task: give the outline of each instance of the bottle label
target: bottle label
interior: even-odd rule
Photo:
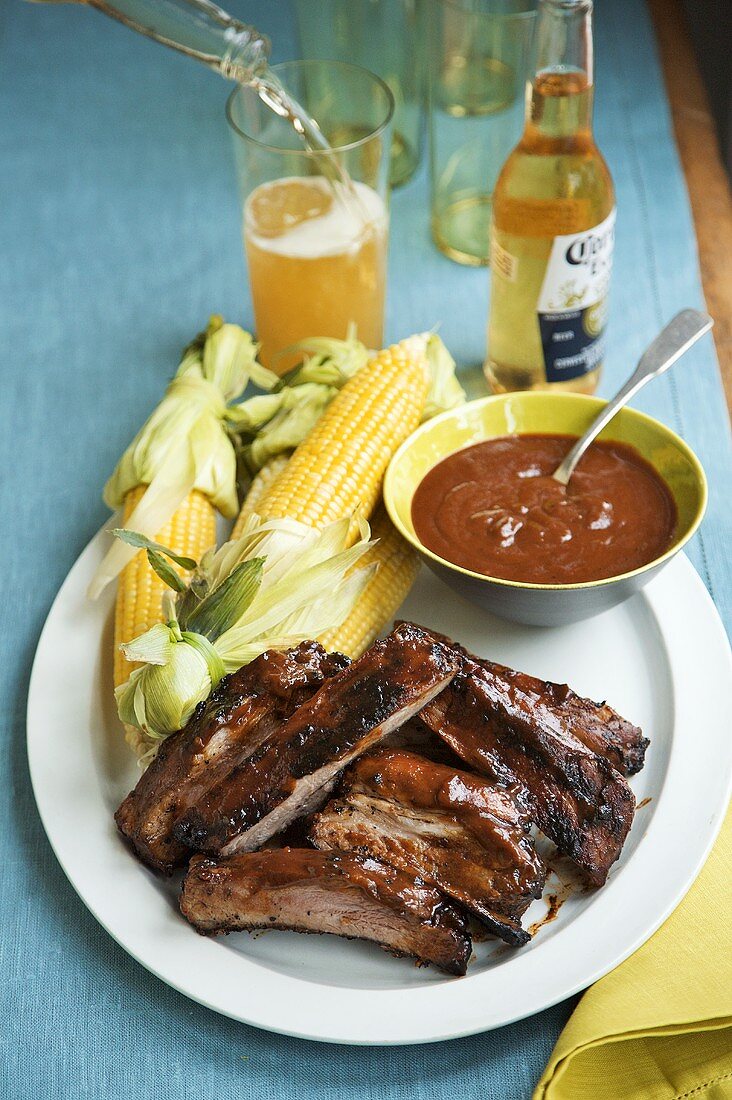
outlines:
[[[589,230],[555,237],[538,300],[538,316],[547,382],[559,382],[579,377],[595,369],[603,359],[607,296],[613,254],[615,213],[614,209],[603,222]]]

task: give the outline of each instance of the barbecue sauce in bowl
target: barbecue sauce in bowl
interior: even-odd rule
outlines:
[[[677,521],[676,505],[667,484],[635,448],[621,442],[599,441],[592,444],[580,462],[567,488],[550,477],[577,438],[567,435],[525,434],[489,439],[451,454],[431,469],[417,487],[412,503],[412,519],[416,534],[427,549],[457,566],[492,577],[518,582],[555,585],[597,581],[635,570],[658,558],[671,546]]]

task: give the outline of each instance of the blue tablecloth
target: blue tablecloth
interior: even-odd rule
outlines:
[[[225,1100],[229,1098],[466,1098],[526,1100],[572,1007],[571,1001],[497,1032],[444,1045],[399,1049],[354,1049],[319,1046],[255,1031],[197,1006],[151,977],[103,932],[77,898],[55,861],[34,810],[25,756],[25,704],[33,651],[51,600],[73,561],[106,516],[99,491],[120,452],[158,398],[184,344],[213,311],[251,323],[229,142],[222,116],[227,87],[212,74],[79,6],[0,6],[0,213],[4,256],[0,271],[0,331],[5,342],[0,371],[0,542],[3,620],[0,635],[0,697],[3,794],[0,798],[0,1096],[12,1100],[90,1097]],[[609,355],[601,392],[611,393],[659,326],[681,306],[702,304],[694,236],[649,22],[641,0],[605,0],[597,10],[598,136],[616,180],[619,213]],[[484,345],[488,276],[450,264],[428,242],[425,170],[394,198],[388,329],[393,338],[440,323],[445,340],[465,370],[480,363]],[[711,339],[707,338],[674,372],[648,390],[638,404],[675,427],[699,453],[711,478],[710,512],[689,553],[729,624],[732,607],[723,558],[730,541],[728,422]],[[272,35],[279,59],[295,53],[289,7],[261,0],[239,0],[234,10]]]

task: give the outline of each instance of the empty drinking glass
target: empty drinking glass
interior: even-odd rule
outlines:
[[[391,163],[391,184],[396,187],[409,179],[419,163],[422,145],[424,89],[424,60],[421,46],[421,0],[295,0],[302,53],[305,58],[333,59],[355,63],[379,75],[390,86],[395,102]]]
[[[488,263],[492,191],[501,167],[522,133],[524,111],[524,96],[532,32],[535,20],[535,0],[428,0],[431,9],[428,31],[428,64],[432,234],[437,245],[447,256],[461,263],[476,265]]]

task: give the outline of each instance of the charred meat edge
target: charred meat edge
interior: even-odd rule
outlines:
[[[173,834],[173,826],[179,817],[216,782],[221,780],[254,749],[280,721],[288,717],[321,686],[325,679],[348,666],[348,658],[338,654],[328,654],[317,642],[305,642],[286,652],[268,651],[237,672],[224,678],[206,702],[199,705],[185,728],[167,738],[131,793],[127,796],[115,814],[117,825],[143,862],[156,870],[169,873],[184,860],[187,849]]]
[[[337,777],[347,765],[409,719],[448,684],[459,664],[459,657],[428,632],[410,624],[402,624],[383,640],[375,643],[362,657],[332,678],[290,718],[281,724],[225,781],[214,786],[177,823],[174,830],[179,841],[189,847],[215,854],[229,855],[241,850],[254,850],[294,820],[323,806]]]
[[[622,775],[634,775],[642,769],[649,740],[644,737],[641,729],[620,715],[605,702],[598,703],[577,694],[567,685],[544,680],[476,656],[444,635],[436,634],[444,642],[451,645],[464,657],[481,667],[494,688],[496,704],[504,706],[507,717],[522,721],[531,721],[553,732],[568,731],[592,751],[606,758]]]
[[[555,731],[535,725],[529,720],[507,714],[493,677],[473,661],[463,657],[463,667],[445,692],[422,711],[420,717],[456,751],[472,768],[502,782],[523,784],[531,804],[534,820],[541,830],[583,871],[590,885],[603,885],[612,864],[618,859],[633,820],[635,799],[626,781],[605,758],[591,751],[566,729]]]
[[[200,855],[192,858],[179,901],[183,916],[202,934],[271,928],[310,933],[327,933],[374,942],[395,955],[415,957],[421,963],[431,963],[451,974],[463,976],[473,947],[463,917],[436,889],[379,861],[354,854],[283,848],[240,854],[219,862]]]
[[[599,703],[578,695],[568,685],[546,681],[495,663],[471,657],[494,681],[496,687],[504,696],[507,713],[525,716],[526,720],[559,732],[565,728],[590,750],[606,758],[622,775],[634,775],[642,769],[649,740],[643,736],[641,729],[621,716],[605,702]]]

